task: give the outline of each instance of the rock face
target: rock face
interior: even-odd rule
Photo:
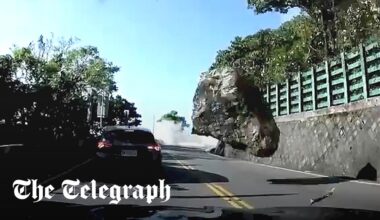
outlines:
[[[260,157],[268,157],[274,154],[278,147],[280,133],[269,108],[263,100],[261,92],[257,87],[250,85],[238,71],[233,69],[225,68],[210,71],[202,74],[193,101],[194,106],[192,119],[193,121],[193,133],[211,136],[229,144],[234,148],[243,150],[250,154]]]
[[[283,116],[276,118],[276,123],[281,131],[279,146],[275,154],[271,157],[263,158],[255,157],[251,157],[243,150],[236,149],[227,144],[220,143],[213,153],[227,157],[253,161],[257,163],[303,171],[309,171],[330,176],[343,176],[353,178],[366,179],[380,182],[380,175],[378,175],[380,168],[380,146],[379,142],[380,138],[380,97],[369,98],[369,99],[332,107],[311,112],[305,112],[298,114]]]

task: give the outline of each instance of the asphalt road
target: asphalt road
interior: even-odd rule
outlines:
[[[268,207],[301,206],[301,207],[310,206],[310,199],[322,196],[334,187],[336,189],[331,196],[312,205],[316,206],[363,209],[374,210],[380,210],[380,185],[368,182],[362,183],[343,178],[333,177],[326,177],[257,164],[251,162],[224,158],[206,153],[200,150],[185,147],[171,146],[163,146],[163,172],[161,178],[165,179],[165,183],[170,184],[171,188],[171,198],[166,204],[156,200],[150,205],[162,205],[192,207],[212,206],[247,209],[254,209]],[[80,179],[81,185],[88,184],[93,179],[97,180],[98,185],[103,184],[110,185],[138,184],[142,185],[152,183],[152,178],[147,178],[149,171],[149,167],[143,168],[131,165],[127,166],[120,165],[104,166],[93,159],[89,159],[73,167],[62,173],[44,181],[40,180],[45,184],[58,184],[65,179]],[[62,189],[58,187],[54,192],[54,196],[50,201],[90,205],[109,204],[110,199],[77,199],[68,201],[62,194]],[[147,205],[145,200],[138,200],[130,199],[121,201],[120,204],[128,204]]]

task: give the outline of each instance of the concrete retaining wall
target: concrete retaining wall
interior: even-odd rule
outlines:
[[[304,171],[311,171],[327,175],[357,177],[360,171],[367,171],[371,173],[373,180],[373,168],[380,172],[380,98],[373,98],[368,100],[353,103],[342,106],[332,107],[328,109],[291,115],[292,116],[277,117],[276,122],[281,132],[279,148],[273,156],[269,158],[260,158],[254,157],[245,151],[234,149],[227,145],[224,148],[224,154],[228,157],[236,157],[261,163]],[[377,177],[378,182],[380,179],[380,173]],[[361,170],[367,165],[366,170]]]

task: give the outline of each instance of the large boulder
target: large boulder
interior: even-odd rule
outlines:
[[[279,137],[280,133],[269,108],[264,100],[260,90],[247,81],[245,77],[236,70],[229,68],[211,70],[210,72],[202,73],[193,101],[194,106],[192,118],[193,122],[193,133],[201,135],[206,135],[211,136],[229,144],[234,148],[244,150],[248,153],[260,157],[268,157],[274,154],[278,147]]]

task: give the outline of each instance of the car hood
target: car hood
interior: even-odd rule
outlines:
[[[7,217],[14,219],[44,219],[48,217],[52,219],[92,219],[96,220],[101,219],[189,219],[197,218],[195,219],[266,219],[286,220],[295,219],[306,219],[310,220],[317,219],[380,219],[380,212],[367,210],[348,209],[324,207],[280,207],[256,209],[250,210],[225,208],[217,207],[192,208],[186,207],[164,206],[146,206],[124,205],[112,205],[88,206],[50,202],[41,202],[28,207],[16,207],[7,211]]]

